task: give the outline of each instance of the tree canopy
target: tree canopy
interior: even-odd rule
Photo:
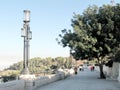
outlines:
[[[66,29],[62,30],[62,34],[59,35],[61,38],[60,42],[64,48],[65,47],[68,46],[73,51],[72,54],[76,59],[90,59],[88,60],[95,58],[105,57],[105,56],[115,52],[118,47],[119,49],[120,43],[120,4],[116,4],[116,6],[106,5],[101,6],[103,7],[98,7],[94,5],[93,6],[89,6],[83,13],[82,15],[78,14],[74,14],[73,19],[70,21],[72,22],[71,26],[73,27],[73,31],[69,30]]]

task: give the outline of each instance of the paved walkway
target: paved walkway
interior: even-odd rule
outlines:
[[[102,79],[98,79],[99,75],[100,74],[96,71],[92,72],[87,69],[84,71],[82,71],[78,73],[78,74],[67,78],[63,80],[58,81],[47,85],[43,86],[36,90],[120,90],[120,83],[116,81]]]

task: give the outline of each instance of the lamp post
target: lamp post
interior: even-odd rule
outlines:
[[[24,41],[24,45],[23,58],[24,62],[23,60],[23,69],[21,73],[22,74],[30,74],[28,67],[29,54],[30,50],[29,52],[29,46],[30,48],[29,42],[32,38],[32,31],[31,33],[29,25],[30,19],[30,11],[28,10],[24,10],[25,17],[24,18],[23,23],[24,21],[23,28],[21,30],[21,37],[23,37]]]

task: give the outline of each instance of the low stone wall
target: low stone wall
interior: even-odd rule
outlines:
[[[54,82],[61,79],[61,78],[60,74],[54,74],[56,75],[51,75],[42,77],[38,77],[34,82],[35,83],[34,88],[35,89],[47,84]]]
[[[7,82],[5,83],[1,83],[0,86],[0,90],[24,90],[25,84],[24,80],[16,80],[14,81]]]
[[[69,76],[70,76],[69,70],[61,70],[63,69],[59,70],[57,74],[52,75],[44,76],[34,78],[30,78],[28,77],[33,77],[34,75],[29,76],[31,75],[21,75],[20,79],[23,79],[21,80],[17,80],[4,83],[0,84],[0,90],[35,90],[40,87],[47,84],[54,82],[58,80],[64,79]]]
[[[62,79],[66,79],[65,78],[70,76],[69,70],[59,70],[58,74],[45,76],[41,77],[39,77],[33,82],[35,83],[34,90],[35,90],[35,89],[47,84],[57,81]]]

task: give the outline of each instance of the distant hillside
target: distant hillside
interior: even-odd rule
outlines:
[[[68,57],[57,57],[54,59],[50,57],[44,58],[45,59],[38,57],[34,57],[36,58],[31,58],[33,59],[29,60],[29,69],[31,73],[38,74],[44,71],[47,71],[55,69],[62,67],[63,68],[70,68],[72,66],[72,62],[70,61]],[[6,70],[17,70],[21,72],[21,71],[23,68],[23,61],[16,63],[7,68]]]

